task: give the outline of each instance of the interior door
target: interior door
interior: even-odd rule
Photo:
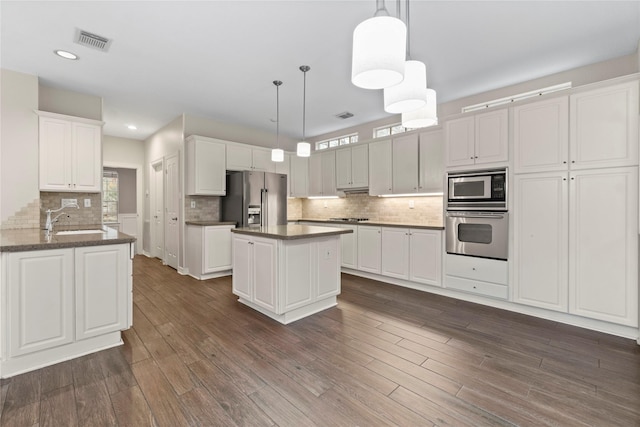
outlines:
[[[150,247],[151,251],[151,256],[164,260],[164,162],[161,160],[151,165],[150,194],[150,209],[152,214],[151,223],[151,243]]]
[[[176,154],[166,158],[166,164],[165,173],[166,177],[165,222],[165,263],[173,268],[178,269],[179,243],[179,210],[180,204],[179,177],[179,156]]]

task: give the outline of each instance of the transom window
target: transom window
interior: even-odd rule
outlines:
[[[401,125],[401,123],[396,123],[398,124],[393,124],[380,127],[374,128],[373,133],[373,138],[380,138],[402,133],[413,130],[412,128],[406,128]]]
[[[321,150],[344,145],[358,143],[358,133],[353,134],[345,135],[337,137],[332,139],[316,142],[316,150]]]

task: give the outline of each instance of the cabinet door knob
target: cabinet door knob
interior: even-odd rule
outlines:
[[[567,161],[563,161],[563,164],[567,164]]]
[[[574,164],[575,164],[575,160],[572,160],[571,163]]]
[[[479,157],[477,156],[473,157],[476,159]]]

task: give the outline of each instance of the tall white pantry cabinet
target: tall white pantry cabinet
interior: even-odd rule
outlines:
[[[514,301],[524,304],[632,327],[638,327],[638,81],[630,81],[513,107],[514,176],[512,189],[513,199],[513,229]]]

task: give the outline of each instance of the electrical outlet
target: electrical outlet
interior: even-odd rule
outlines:
[[[195,200],[191,200],[190,205],[191,208],[196,208],[196,202]]]
[[[84,207],[87,208],[91,207],[91,199],[87,198],[85,198],[84,201]]]
[[[415,200],[409,200],[409,209],[414,209],[415,206],[414,201]]]
[[[77,204],[77,199],[61,199],[61,207],[65,207],[70,205]]]

